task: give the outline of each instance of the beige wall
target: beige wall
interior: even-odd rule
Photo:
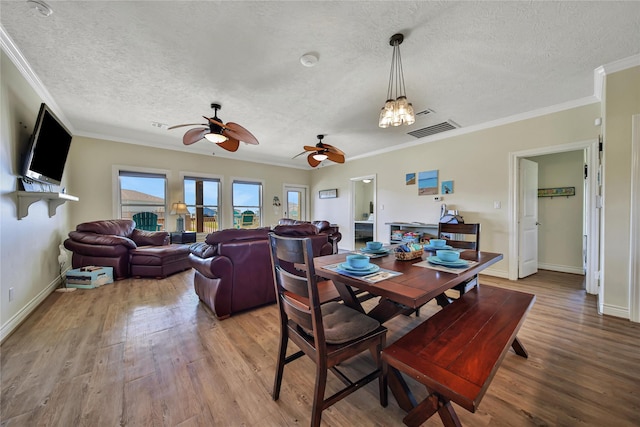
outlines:
[[[112,218],[116,215],[117,205],[114,199],[114,166],[119,167],[145,168],[165,171],[168,178],[168,202],[184,200],[181,176],[202,174],[220,176],[222,184],[221,197],[225,207],[222,213],[222,228],[232,228],[231,182],[236,178],[263,181],[264,217],[263,226],[270,226],[276,224],[281,215],[275,213],[272,204],[273,196],[282,197],[284,183],[300,185],[309,185],[309,171],[240,161],[205,155],[187,153],[117,142],[78,137],[74,139],[65,173],[68,179],[68,192],[80,198],[80,202],[71,207],[70,216],[72,224],[101,219]],[[168,231],[175,231],[176,216],[168,216]]]
[[[603,251],[604,255],[603,270],[604,302],[602,301],[604,312],[620,316],[630,311],[629,294],[630,286],[639,286],[639,284],[632,284],[629,273],[630,261],[629,257],[630,235],[631,148],[632,114],[640,114],[640,66],[607,75],[605,84],[604,111],[604,154],[603,158],[604,170],[603,187],[604,191],[603,228]],[[636,258],[633,262],[640,262]]]
[[[0,137],[2,150],[0,156],[0,186],[1,190],[0,211],[0,339],[4,339],[58,284],[59,273],[58,256],[58,246],[69,229],[68,214],[70,202],[58,207],[55,216],[48,218],[48,204],[44,201],[38,201],[29,207],[28,216],[18,221],[17,216],[17,200],[15,192],[18,188],[17,180],[22,170],[21,159],[28,145],[42,100],[22,76],[4,52],[0,51],[1,78],[0,83]],[[9,288],[13,288],[14,299],[9,301]]]
[[[338,188],[339,199],[313,200],[314,217],[327,217],[339,224],[344,235],[341,245],[348,249],[353,239],[349,225],[350,186],[349,178],[377,173],[377,235],[379,240],[389,241],[389,226],[384,223],[399,221],[434,223],[438,221],[441,202],[434,202],[432,196],[418,196],[417,185],[405,186],[405,173],[433,170],[439,170],[439,180],[454,180],[454,193],[443,197],[449,209],[458,209],[466,222],[480,222],[482,226],[482,246],[484,250],[503,253],[505,258],[486,272],[504,277],[508,277],[509,225],[509,153],[537,148],[597,139],[599,130],[593,124],[595,118],[600,116],[599,103],[585,106],[458,136],[346,163],[343,167],[339,165],[321,168],[313,172],[312,195],[322,188]],[[494,210],[494,202],[500,202],[502,208]]]

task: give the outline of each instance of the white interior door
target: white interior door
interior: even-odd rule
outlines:
[[[307,216],[307,188],[302,186],[284,185],[284,200],[283,217],[298,220],[306,220]]]
[[[519,161],[519,176],[520,188],[519,193],[520,201],[519,205],[520,211],[518,216],[519,232],[518,275],[519,279],[536,273],[538,269],[538,201],[537,197],[538,177],[538,163],[522,158]]]

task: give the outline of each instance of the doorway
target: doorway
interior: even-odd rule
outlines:
[[[599,220],[598,209],[596,205],[599,190],[597,178],[599,166],[598,140],[593,140],[531,150],[510,153],[509,173],[510,171],[509,194],[510,218],[509,267],[509,280],[517,280],[519,273],[519,260],[521,256],[520,249],[523,237],[520,233],[519,215],[522,209],[521,194],[523,190],[522,180],[520,176],[520,159],[536,156],[582,150],[585,154],[585,163],[588,172],[584,184],[584,195],[583,216],[585,232],[584,254],[585,260],[585,289],[589,294],[598,294],[599,262]]]
[[[351,192],[352,196],[351,205],[351,213],[353,236],[353,250],[366,247],[366,242],[376,240],[377,232],[377,224],[375,211],[376,201],[376,175],[370,175],[355,178],[351,178]]]
[[[284,184],[283,191],[283,198],[284,202],[283,213],[283,217],[295,220],[305,221],[307,220],[308,192],[308,187],[304,186],[289,184]]]

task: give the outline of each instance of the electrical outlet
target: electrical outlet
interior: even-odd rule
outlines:
[[[499,201],[494,201],[494,209],[501,209],[501,202]]]
[[[9,302],[13,301],[14,297],[14,289],[15,288],[11,287],[9,289]]]
[[[433,201],[438,202],[438,201],[442,201],[443,199],[443,197],[441,196],[434,196],[433,199]]]

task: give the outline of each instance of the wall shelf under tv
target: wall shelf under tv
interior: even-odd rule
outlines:
[[[18,203],[18,218],[19,220],[27,216],[29,207],[34,203],[40,200],[47,200],[49,209],[49,217],[53,217],[55,215],[57,207],[68,201],[79,201],[79,198],[65,193],[28,191],[17,191]]]

